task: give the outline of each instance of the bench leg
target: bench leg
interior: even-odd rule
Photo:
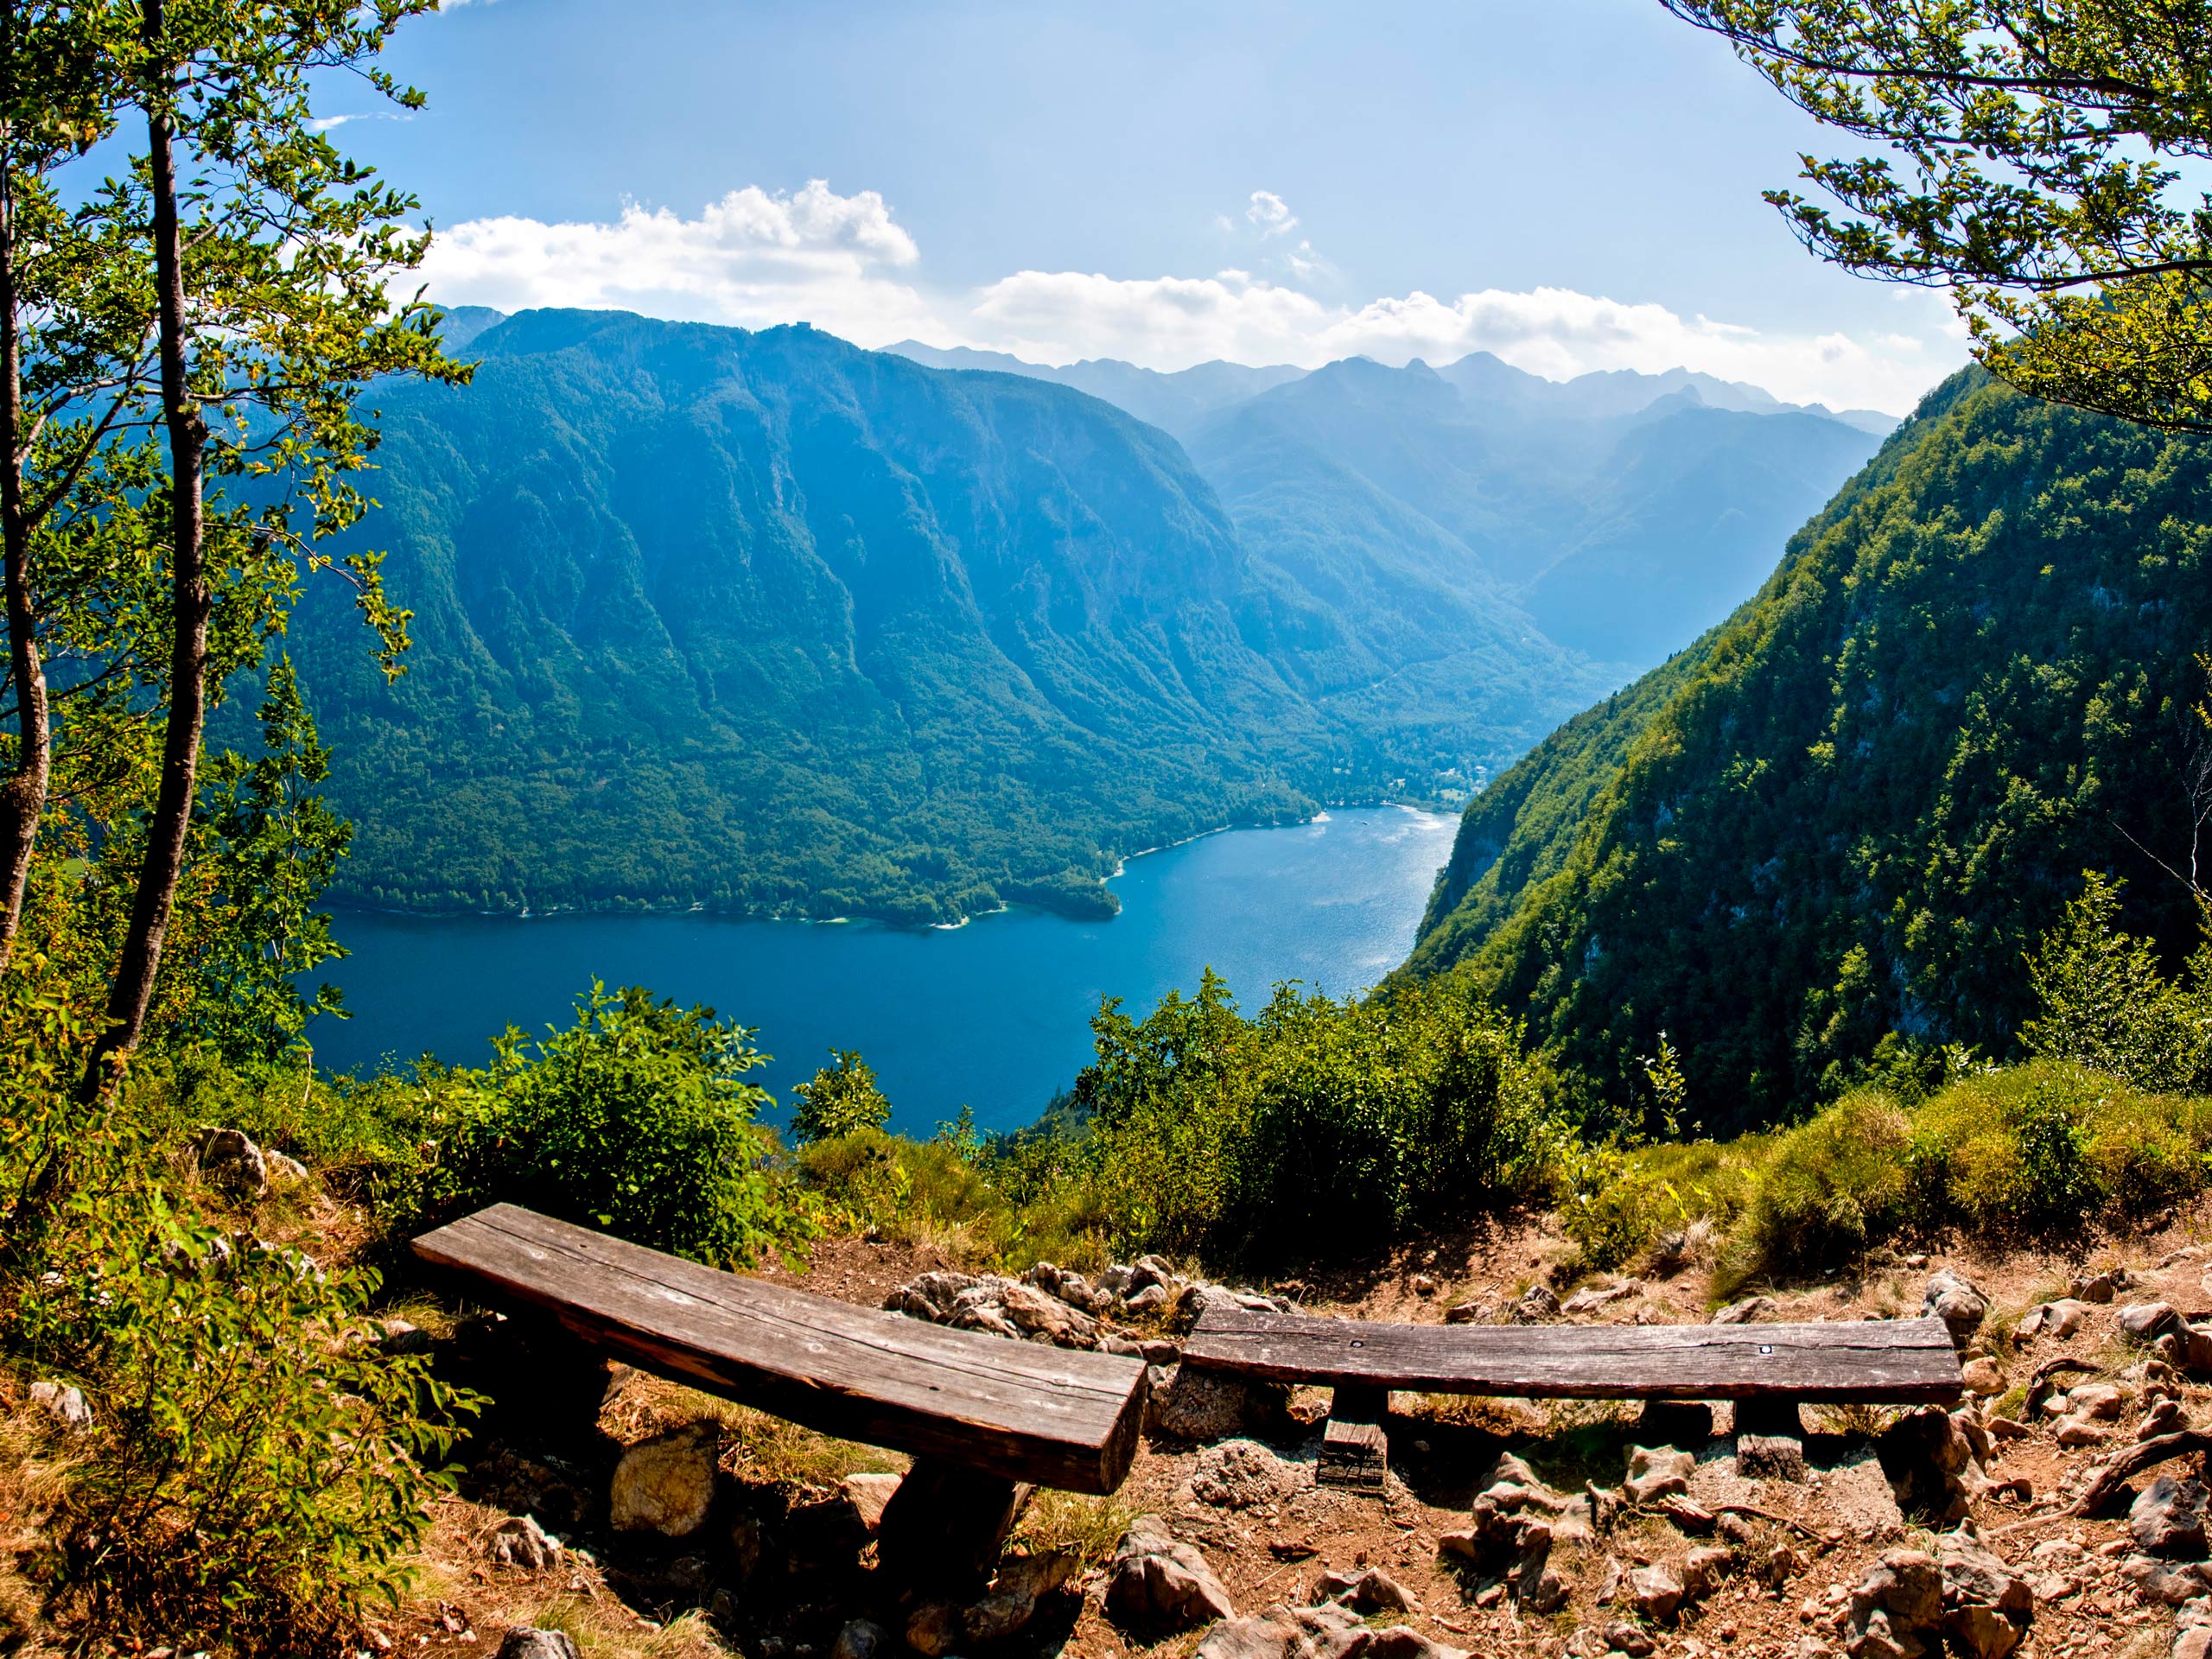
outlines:
[[[1738,1471],[1748,1477],[1799,1481],[1805,1479],[1804,1428],[1797,1401],[1787,1398],[1739,1400],[1734,1408],[1734,1427]]]
[[[933,1593],[980,1586],[994,1572],[1001,1549],[1033,1488],[935,1459],[917,1458],[885,1507],[877,1533],[880,1569],[899,1584],[929,1586]]]
[[[1334,1391],[1316,1476],[1317,1483],[1377,1495],[1383,1492],[1388,1467],[1388,1448],[1383,1423],[1388,1413],[1388,1390],[1375,1388],[1338,1387]]]

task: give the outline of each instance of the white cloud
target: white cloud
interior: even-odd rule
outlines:
[[[1259,226],[1263,236],[1285,235],[1296,227],[1299,222],[1281,197],[1268,190],[1256,190],[1251,193],[1245,216],[1249,222]]]
[[[756,327],[804,319],[838,334],[879,342],[928,325],[935,315],[913,289],[887,274],[917,264],[919,251],[876,191],[840,196],[817,179],[797,192],[770,194],[754,187],[731,192],[693,219],[627,203],[615,223],[550,223],[515,217],[472,220],[437,234],[421,278],[443,303],[479,303],[510,310],[540,306],[634,309],[656,315]]]
[[[735,190],[691,218],[631,204],[611,223],[550,224],[518,218],[473,220],[439,234],[423,274],[433,297],[445,303],[633,309],[661,316],[756,327],[804,320],[867,346],[907,338],[1001,350],[1043,363],[1107,355],[1167,370],[1211,359],[1312,365],[1358,353],[1397,365],[1417,357],[1439,365],[1479,350],[1555,379],[1593,370],[1691,368],[1761,386],[1786,399],[1904,410],[1962,354],[1934,318],[1917,336],[1892,327],[1865,335],[1780,334],[1561,288],[1473,290],[1448,300],[1420,291],[1355,304],[1321,300],[1298,284],[1337,275],[1303,238],[1282,253],[1293,282],[1230,269],[1208,276],[1129,278],[1077,271],[1022,270],[975,289],[954,291],[920,280],[921,251],[877,192],[840,195],[819,180],[794,193]],[[1297,223],[1280,197],[1255,191],[1247,217],[1272,232]]]
[[[343,113],[312,118],[307,124],[309,130],[318,133],[329,131],[354,122],[384,120],[405,122],[414,118],[411,111]]]

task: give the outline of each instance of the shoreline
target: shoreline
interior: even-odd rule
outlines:
[[[1077,922],[1110,923],[1119,915],[1118,903],[1106,914],[1062,909],[1024,900],[1004,901],[991,909],[964,914],[948,921],[910,921],[861,912],[831,917],[793,915],[735,907],[716,908],[697,900],[635,905],[594,904],[561,905],[548,907],[420,909],[371,903],[346,898],[326,899],[333,912],[372,915],[427,923],[467,917],[527,922],[585,917],[667,918],[696,916],[741,923],[873,926],[912,932],[955,931],[982,918],[1027,911]],[[1234,831],[1298,828],[1330,822],[1330,811],[1393,809],[1435,817],[1453,817],[1457,809],[1383,798],[1372,800],[1328,802],[1302,818],[1268,822],[1233,821],[1117,856],[1114,869],[1096,882],[1101,892],[1126,874],[1130,861]]]

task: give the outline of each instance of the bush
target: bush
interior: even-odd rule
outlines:
[[[2117,931],[2122,882],[2088,871],[2082,894],[2069,906],[2061,924],[2045,937],[2029,964],[2031,982],[2041,1011],[2021,1028],[2022,1045],[2032,1057],[2069,1060],[2102,1071],[2145,1089],[2202,1090],[2212,1086],[2212,986],[2207,983],[2212,957],[2201,949],[2179,982],[2164,976],[2152,944]]]
[[[742,1076],[764,1062],[744,1029],[720,1022],[703,1007],[685,1011],[633,988],[610,996],[597,984],[578,1005],[577,1023],[533,1045],[512,1029],[498,1043],[489,1071],[436,1073],[428,1111],[445,1125],[449,1144],[428,1196],[448,1211],[507,1200],[714,1265],[742,1265],[810,1237],[814,1224],[796,1184],[772,1166],[777,1141],[755,1116],[772,1097]]]
[[[890,1103],[878,1084],[875,1073],[855,1051],[832,1050],[832,1065],[819,1069],[811,1081],[795,1086],[799,1101],[791,1126],[794,1140],[802,1145],[865,1129],[880,1129],[890,1116]]]
[[[1725,1279],[1732,1285],[1757,1277],[1802,1277],[1844,1262],[1874,1241],[1901,1231],[1914,1216],[1916,1159],[1912,1122],[1888,1096],[1866,1090],[1849,1096],[1800,1128],[1776,1137],[1770,1154],[1757,1178],[1738,1233],[1732,1240]]]
[[[1220,980],[1207,973],[1195,999],[1171,995],[1141,1024],[1109,1005],[1094,1022],[1097,1058],[1077,1082],[1077,1101],[1096,1116],[1089,1157],[1099,1207],[1117,1249],[1163,1250],[1273,1265],[1307,1260],[1317,1251],[1379,1247],[1418,1221],[1429,1226],[1552,1192],[1558,1142],[1543,1071],[1522,1055],[1521,1031],[1449,982],[1418,982],[1345,1003],[1281,986],[1256,1020],[1243,1020]]]

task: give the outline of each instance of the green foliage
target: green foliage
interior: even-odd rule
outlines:
[[[232,1063],[273,1061],[300,1040],[312,1018],[342,1014],[335,988],[322,984],[308,998],[299,988],[302,976],[346,954],[331,936],[329,915],[315,908],[351,842],[352,830],[313,791],[328,775],[328,751],[319,744],[289,659],[281,657],[270,666],[266,698],[261,707],[262,753],[254,760],[226,750],[207,766],[202,808],[213,843],[207,858],[216,901],[226,912],[195,965],[201,989],[189,1020],[193,1035]]]
[[[2121,883],[2094,871],[2085,873],[2083,889],[2029,962],[2029,979],[2042,1011],[2021,1027],[2021,1043],[2031,1055],[2075,1061],[2148,1090],[2204,1090],[2212,1085],[2212,988],[2203,980],[2212,957],[2201,949],[2184,982],[2167,979],[2152,942],[2121,931]]]
[[[1256,1019],[1243,1018],[1223,982],[1209,972],[1194,998],[1172,995],[1142,1023],[1109,1003],[1093,1022],[1097,1058],[1077,1083],[1077,1099],[1094,1114],[1090,1156],[1097,1205],[1116,1245],[1271,1263],[1310,1259],[1317,1249],[1363,1250],[1385,1243],[1418,1220],[1426,1226],[1526,1200],[1549,1189],[1557,1141],[1542,1070],[1522,1056],[1519,1032],[1453,983],[1407,986],[1347,1003],[1282,986]]]
[[[1709,1128],[1726,1132],[1775,1122],[1866,1079],[1940,1087],[1943,1052],[2005,1055],[2037,1007],[2026,957],[2075,895],[2085,867],[2127,874],[2121,920],[2171,969],[2196,942],[2196,898],[2161,865],[2185,868],[2202,828],[2192,785],[2203,683],[2192,656],[2212,630],[2212,474],[2199,444],[2030,400],[1970,371],[1934,395],[1866,472],[1794,541],[1782,568],[1735,621],[1614,708],[1604,734],[1564,734],[1499,783],[1501,819],[1471,811],[1452,866],[1459,905],[1428,920],[1409,969],[1431,974],[1460,962],[1560,1068],[1571,1094],[1592,1111],[1634,1100],[1660,1029],[1678,1046],[1686,1084]],[[1484,847],[1513,844],[1523,813],[1530,835],[1500,886],[1483,885]]]
[[[811,1081],[795,1086],[799,1101],[791,1122],[793,1138],[803,1144],[845,1135],[864,1128],[880,1128],[890,1116],[891,1104],[876,1081],[876,1074],[855,1051],[832,1050],[832,1065],[819,1069]]]
[[[772,1096],[742,1076],[764,1062],[746,1029],[719,1021],[704,1007],[684,1010],[634,987],[610,995],[597,983],[578,1004],[576,1023],[533,1043],[512,1028],[495,1043],[496,1060],[487,1071],[432,1072],[425,1105],[447,1127],[442,1166],[431,1188],[448,1209],[507,1200],[717,1266],[743,1264],[807,1237],[810,1226],[771,1163],[774,1136],[754,1120]]]
[[[392,1596],[429,1528],[429,1500],[448,1485],[442,1470],[457,1414],[475,1404],[435,1381],[424,1358],[380,1356],[362,1313],[378,1285],[365,1270],[325,1270],[294,1248],[274,1249],[196,1215],[190,1190],[174,1181],[178,1119],[164,1097],[143,1113],[130,1101],[84,1108],[69,1090],[96,1027],[86,988],[55,981],[43,958],[19,959],[0,991],[1,1090],[0,1190],[18,1194],[61,1140],[73,1149],[77,1178],[35,1234],[18,1234],[0,1260],[0,1365],[80,1383],[93,1408],[91,1435],[68,1447],[62,1504],[54,1524],[54,1611],[105,1636],[230,1643],[245,1651],[285,1653],[320,1649],[356,1628],[362,1611]]]
[[[1844,217],[1786,191],[1767,193],[1812,251],[1856,273],[1946,290],[1974,334],[1977,356],[2024,391],[2146,422],[2212,430],[2212,383],[2204,368],[2212,343],[2212,218],[2193,170],[2212,155],[2212,114],[2200,50],[2212,27],[2206,0],[2067,0],[2025,8],[1988,0],[1662,0],[1670,11],[1724,36],[1789,99],[1854,141],[1850,156],[1823,162],[1806,157],[1804,177],[1840,203]]]

